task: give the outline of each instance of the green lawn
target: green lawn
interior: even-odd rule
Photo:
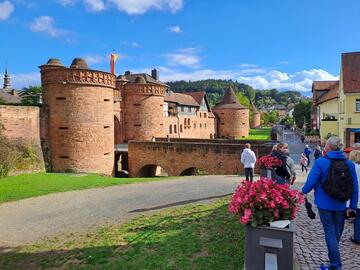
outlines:
[[[122,269],[126,270],[145,269],[205,269],[209,270],[230,269],[242,269],[244,262],[244,231],[237,217],[230,214],[227,209],[228,205],[228,199],[222,199],[213,204],[182,207],[164,211],[152,216],[145,216],[134,219],[126,224],[106,227],[102,229],[82,235],[73,234],[45,241],[33,246],[24,247],[4,254],[0,254],[0,269]]]
[[[8,177],[0,179],[0,203],[38,196],[53,193],[92,188],[103,187],[115,185],[121,185],[133,183],[156,181],[163,179],[165,177],[144,178],[115,178],[97,175],[93,174],[89,175],[62,174],[50,173],[37,173],[33,174],[23,174],[21,175]]]
[[[271,128],[263,128],[259,129],[250,129],[249,136],[249,137],[244,138],[240,138],[240,140],[270,140],[271,136]]]

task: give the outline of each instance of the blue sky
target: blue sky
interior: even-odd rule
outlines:
[[[92,69],[109,70],[108,55],[113,49],[121,56],[117,63],[116,72],[121,74],[126,70],[149,72],[152,67],[160,68],[160,77],[163,81],[184,79],[191,80],[211,78],[232,79],[249,84],[258,89],[276,88],[303,91],[310,91],[312,80],[329,80],[338,78],[341,52],[360,51],[360,1],[356,0],[339,1],[335,0],[226,0],[220,1],[206,0],[30,0],[0,0],[0,33],[2,37],[0,55],[0,68],[7,62],[16,88],[39,84],[38,66],[44,63],[51,57],[60,58],[65,65],[69,65],[74,57],[85,57]]]

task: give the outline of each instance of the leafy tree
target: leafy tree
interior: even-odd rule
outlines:
[[[270,126],[277,123],[279,118],[278,113],[277,111],[270,111],[272,112],[267,112],[262,114],[261,117],[262,125],[265,126]]]
[[[27,88],[23,88],[21,92],[20,91],[20,95],[22,99],[21,103],[25,105],[38,105],[41,103],[42,89],[41,87],[35,87],[31,86]]]
[[[5,104],[5,100],[1,97],[0,98],[0,105],[3,104]]]
[[[311,110],[312,102],[310,101],[304,100],[306,101],[302,101],[295,105],[294,110],[293,116],[296,124],[298,128],[303,128],[304,123],[304,119],[305,119],[305,123],[307,127],[310,127],[311,125]]]
[[[237,92],[236,95],[237,98],[241,105],[245,106],[249,108],[251,108],[251,104],[249,99],[245,94],[241,92]]]

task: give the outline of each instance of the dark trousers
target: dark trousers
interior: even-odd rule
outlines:
[[[311,165],[310,164],[310,155],[306,155],[307,159],[308,163],[307,161],[307,166]]]
[[[249,178],[252,183],[253,181],[253,170],[255,169],[251,168],[245,168],[245,176],[247,181],[249,181]]]
[[[324,231],[325,237],[325,241],[327,246],[328,252],[328,256],[330,261],[330,265],[334,270],[341,269],[342,265],[339,248],[339,244],[342,233],[344,228],[345,218],[345,211],[331,211],[318,208],[320,219],[322,223]]]
[[[354,224],[354,240],[359,241],[360,243],[360,211],[359,207],[356,211],[356,216]]]
[[[307,166],[301,165],[302,167],[302,172],[304,172],[304,169],[307,173]]]

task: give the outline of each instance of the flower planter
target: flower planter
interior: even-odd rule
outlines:
[[[253,227],[249,225],[246,225],[245,234],[245,270],[273,269],[282,270],[289,270],[293,269],[293,236],[295,229],[293,221],[288,227],[283,229],[266,226]]]
[[[265,168],[261,168],[260,171],[260,175],[261,177],[265,177],[269,179],[276,179],[276,171],[273,169]]]

